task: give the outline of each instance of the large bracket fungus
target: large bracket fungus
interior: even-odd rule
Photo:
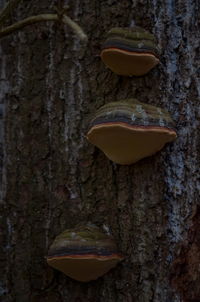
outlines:
[[[130,76],[140,76],[145,74],[149,72],[153,67],[159,63],[159,58],[156,41],[153,35],[143,29],[139,27],[134,27],[132,28],[113,28],[108,32],[106,41],[103,44],[101,53],[101,57],[103,61],[111,70],[119,75]]]
[[[130,99],[111,103],[109,103],[103,106],[97,111],[90,123],[87,135],[88,140],[103,151],[109,159],[119,164],[131,164],[136,162],[143,158],[151,155],[162,149],[165,144],[174,140],[177,136],[174,128],[174,124],[168,112],[160,108],[142,103],[134,99]]]
[[[123,259],[122,255],[118,252],[113,237],[100,231],[99,227],[93,226],[87,226],[85,227],[78,227],[74,229],[70,229],[66,230],[57,237],[51,246],[47,257],[47,261],[49,265],[61,271],[73,279],[84,282],[93,281],[107,272]]]

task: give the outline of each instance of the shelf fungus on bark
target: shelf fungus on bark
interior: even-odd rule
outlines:
[[[159,56],[156,41],[153,35],[145,30],[139,27],[134,27],[132,28],[113,28],[108,32],[106,41],[103,44],[101,53],[101,57],[103,61],[111,70],[119,75],[130,76],[139,76],[143,75],[147,73],[155,66],[159,63]]]
[[[84,227],[78,227],[74,229],[70,229],[66,230],[57,237],[51,246],[47,257],[47,261],[49,265],[61,271],[73,279],[84,282],[93,281],[107,272],[123,259],[122,255],[118,252],[113,237],[102,232],[101,232],[99,228],[95,226],[86,226]]]
[[[134,163],[145,157],[150,156],[162,149],[165,144],[172,141],[177,137],[176,132],[174,129],[174,124],[168,112],[160,108],[142,103],[134,99],[128,99],[126,100],[109,103],[101,107],[96,113],[90,123],[87,135],[87,139],[93,144],[103,151],[108,158],[114,162],[126,165]]]

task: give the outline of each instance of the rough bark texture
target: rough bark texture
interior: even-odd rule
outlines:
[[[1,173],[0,252],[0,302],[76,302],[80,301],[115,302],[145,302],[150,301],[161,302],[200,301],[199,281],[200,271],[193,266],[200,263],[200,247],[197,236],[199,225],[199,208],[195,208],[199,201],[199,157],[200,141],[199,136],[200,56],[199,17],[200,7],[199,0],[136,0],[132,1],[96,0],[75,0],[64,2],[70,6],[68,14],[81,25],[88,35],[89,42],[86,49],[67,27],[50,23],[36,24],[1,40],[0,71],[1,92],[0,97],[1,154],[0,161],[2,165]],[[84,136],[90,114],[106,102],[133,97],[143,102],[165,108],[170,112],[177,125],[178,139],[154,156],[145,159],[131,166],[120,166],[109,161],[102,152],[88,143]],[[86,284],[79,283],[48,267],[45,258],[49,246],[57,234],[77,223],[88,221],[111,230],[121,251],[126,257],[124,261],[102,278]],[[99,57],[101,43],[107,30],[114,26],[130,26],[134,24],[141,26],[155,34],[161,49],[161,64],[147,75],[139,78],[120,77],[105,68]],[[31,15],[51,12],[55,1],[25,0],[10,17],[9,23]],[[0,0],[1,8],[6,3]]]

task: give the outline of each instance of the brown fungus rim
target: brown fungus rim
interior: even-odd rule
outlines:
[[[88,138],[92,131],[97,130],[95,129],[110,127],[120,126],[125,129],[140,131],[142,132],[149,131],[160,133],[162,132],[173,135],[174,135],[176,139],[177,135],[176,131],[167,127],[161,126],[148,126],[140,125],[142,126],[136,125],[130,125],[126,123],[120,122],[109,122],[107,123],[103,123],[95,125],[91,127],[87,134],[87,138]],[[161,130],[163,131],[160,131]]]
[[[47,262],[48,260],[59,259],[98,259],[96,260],[100,259],[104,260],[115,259],[121,259],[121,260],[125,258],[120,254],[112,254],[108,256],[109,255],[103,256],[104,255],[90,254],[86,254],[84,255],[68,255],[64,256],[66,255],[58,256],[60,255],[56,256],[48,256],[47,258]]]
[[[159,55],[157,54],[153,51],[152,52],[148,50],[141,49],[141,52],[139,48],[137,49],[132,50],[128,50],[120,48],[114,46],[112,47],[103,48],[100,55],[101,57],[103,54],[103,52],[105,52],[109,50],[112,51],[112,50],[120,52],[123,54],[133,56],[142,56],[140,55],[146,56],[153,57],[159,60]]]

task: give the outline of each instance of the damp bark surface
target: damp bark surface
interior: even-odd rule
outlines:
[[[64,2],[69,6],[67,14],[81,25],[90,40],[87,45],[82,44],[68,27],[53,22],[35,24],[0,40],[0,183],[0,302],[83,302],[87,301],[104,302],[190,302],[200,301],[199,280],[199,270],[194,267],[200,260],[200,247],[196,233],[198,229],[200,180],[199,175],[199,157],[200,141],[199,137],[200,61],[200,39],[199,35],[200,5],[198,0],[107,1],[101,0],[76,0]],[[155,155],[130,166],[120,166],[109,161],[102,152],[87,142],[85,135],[91,115],[104,104],[126,98],[136,98],[142,102],[164,108],[169,111],[177,127],[178,139]],[[98,280],[83,284],[73,280],[48,266],[45,259],[49,247],[58,234],[80,223],[90,222],[111,232],[125,258],[117,267]],[[154,34],[160,47],[161,63],[146,76],[133,78],[119,76],[106,69],[99,56],[106,32],[113,27],[129,27],[135,25],[140,26]],[[24,0],[10,15],[7,25],[32,15],[52,12],[56,1],[37,1]],[[7,1],[0,0],[1,9]],[[194,239],[188,239],[192,233]]]

